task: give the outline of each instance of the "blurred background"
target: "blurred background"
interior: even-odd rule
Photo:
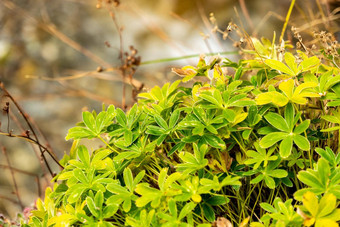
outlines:
[[[29,128],[28,121],[36,133],[41,145],[54,152],[56,159],[60,160],[71,148],[73,142],[64,140],[68,130],[81,120],[81,112],[85,110],[101,110],[102,103],[113,104],[118,107],[127,108],[132,105],[138,92],[177,79],[171,68],[197,63],[199,54],[217,53],[237,61],[237,50],[232,40],[223,40],[223,36],[211,32],[214,26],[209,19],[212,12],[218,25],[224,31],[230,22],[237,24],[244,31],[259,38],[265,37],[271,40],[275,31],[278,40],[291,0],[208,0],[123,0],[119,1],[105,0],[67,0],[59,1],[37,0],[0,0],[0,79],[2,83],[0,104],[3,112],[0,116],[1,127],[0,144],[0,213],[12,219],[26,207],[33,206],[38,196],[42,196],[44,187],[51,185],[51,176],[40,155],[39,147],[20,138],[8,137],[12,134],[24,135]],[[340,0],[297,0],[288,25],[285,39],[290,39],[292,35],[290,29],[292,25],[303,28],[302,35],[310,36],[313,30],[326,30],[339,35],[339,13]],[[59,172],[59,168],[47,154],[47,159],[53,172]],[[125,77],[120,69],[124,65],[129,66]],[[25,113],[24,117],[16,107],[16,103]],[[89,146],[95,149],[99,145],[89,142]]]

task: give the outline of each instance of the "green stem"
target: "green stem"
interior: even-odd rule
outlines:
[[[230,134],[237,143],[241,149],[244,154],[246,155],[246,150],[243,145],[244,144],[240,144],[242,143],[236,138],[236,135],[235,137],[232,133]]]
[[[308,157],[310,164],[311,167],[312,165],[313,150],[311,149],[309,150],[308,151],[308,156],[310,157]],[[293,106],[294,108],[297,112],[298,114],[299,110],[299,109],[293,102]],[[299,119],[301,123],[303,122],[302,117],[302,115],[300,115]],[[304,135],[307,139],[308,137],[306,131],[304,131]]]
[[[99,134],[98,138],[111,150],[118,154],[119,154],[119,152],[108,144]]]
[[[287,26],[289,19],[295,3],[295,0],[292,0],[287,14],[286,17],[285,22],[283,26],[279,41],[281,43],[282,40]]]
[[[250,217],[252,217],[254,213],[256,206],[258,202],[259,198],[261,194],[262,189],[264,182],[262,181],[259,191],[259,192],[254,205],[252,210],[251,213]]]
[[[243,218],[247,216],[246,214],[245,216],[245,209],[244,209],[246,205],[246,204],[255,188],[256,188],[258,184],[254,184],[254,185],[250,191],[249,190],[248,195],[244,201],[242,208],[242,212],[243,216],[241,214],[239,217],[239,222],[241,222]],[[261,188],[259,192],[260,195],[261,193],[262,185]]]

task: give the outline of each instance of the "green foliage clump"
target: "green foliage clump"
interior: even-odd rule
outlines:
[[[226,222],[237,223],[244,227],[249,221],[251,226],[337,226],[340,219],[340,209],[336,207],[340,199],[340,161],[339,148],[340,113],[338,107],[340,103],[340,72],[336,59],[328,60],[317,55],[308,57],[303,51],[297,51],[297,57],[289,52],[276,54],[276,46],[267,40],[252,39],[255,49],[250,60],[235,62],[222,58],[215,58],[208,64],[202,57],[196,67],[190,66],[172,70],[185,78],[160,87],[156,86],[146,93],[139,94],[139,102],[126,112],[111,105],[99,113],[83,112],[83,121],[69,131],[66,139],[74,139],[74,144],[69,155],[65,155],[61,162],[64,168],[55,178],[54,189],[47,188],[44,201],[38,199],[30,220],[29,226],[144,226],[209,226],[219,217],[224,217]],[[104,146],[91,152],[78,142],[87,139],[100,139]],[[224,69],[232,69],[235,73],[229,76]],[[193,86],[182,86],[182,82],[190,81]]]

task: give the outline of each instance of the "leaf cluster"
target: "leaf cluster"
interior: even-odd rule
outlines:
[[[146,93],[139,94],[140,100],[127,113],[111,105],[99,113],[84,112],[82,122],[69,130],[66,139],[75,140],[70,155],[65,155],[61,162],[65,168],[55,178],[56,183],[53,189],[46,189],[45,201],[37,200],[37,210],[33,211],[29,225],[34,226],[183,226],[209,226],[218,217],[223,216],[236,224],[249,219],[253,226],[314,226],[336,225],[340,215],[337,206],[340,196],[340,157],[337,153],[339,140],[334,139],[339,132],[340,69],[333,63],[321,61],[317,56],[309,57],[302,52],[297,52],[301,61],[290,52],[286,52],[281,62],[273,50],[274,44],[262,45],[260,41],[254,40],[257,48],[261,47],[262,55],[252,60],[233,62],[228,59],[214,59],[208,64],[202,57],[196,67],[188,66],[174,71],[185,78],[160,87],[156,86]],[[104,147],[90,151],[78,141],[88,139],[100,139]],[[234,75],[225,74],[223,68],[235,69]],[[184,86],[183,82],[192,82],[192,86]],[[207,82],[199,81],[202,76]]]

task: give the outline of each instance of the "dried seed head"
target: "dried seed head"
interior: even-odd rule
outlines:
[[[301,49],[301,43],[299,42],[296,43],[296,48],[299,49]]]
[[[226,40],[227,39],[229,34],[228,31],[224,31],[222,34],[223,36],[223,40]]]
[[[216,24],[216,19],[214,15],[214,13],[210,13],[209,17],[210,15],[209,19],[212,24]]]
[[[212,33],[216,33],[218,30],[218,26],[216,24],[213,29],[211,31]]]
[[[3,112],[4,114],[8,114],[9,110],[9,102],[6,102],[4,107],[3,108]]]

